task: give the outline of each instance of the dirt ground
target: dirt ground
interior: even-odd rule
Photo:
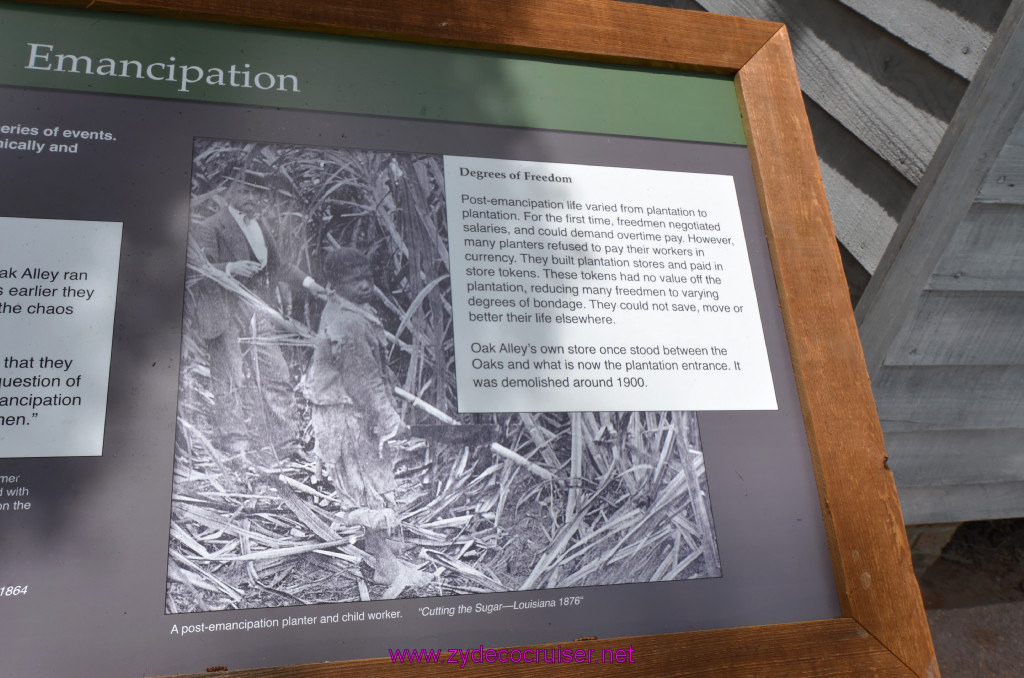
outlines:
[[[959,528],[939,558],[920,578],[921,589],[943,678],[1024,677],[1024,519],[965,523]]]

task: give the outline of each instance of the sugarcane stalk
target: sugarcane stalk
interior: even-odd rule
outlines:
[[[555,477],[551,472],[530,461],[512,450],[494,441],[489,445],[492,452],[521,466],[538,476],[549,481],[554,481]],[[459,422],[440,410],[427,403],[418,397],[399,387],[395,387],[394,391],[396,395],[409,402],[414,406],[445,424],[458,426]]]
[[[274,322],[308,339],[312,339],[312,332],[299,322],[286,318],[234,279],[215,268],[208,265],[189,265],[195,270],[209,277],[222,286],[237,294],[249,303],[259,308]],[[508,448],[495,442],[489,446],[492,452],[521,466],[543,479],[550,481],[555,479],[551,472],[530,461]],[[414,395],[398,387],[394,387],[396,395],[412,403],[415,407],[446,424],[459,425],[458,421]],[[409,351],[410,347],[390,333],[386,333],[387,339],[404,349]]]

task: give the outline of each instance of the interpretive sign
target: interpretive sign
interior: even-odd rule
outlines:
[[[448,197],[449,246],[453,257],[452,280],[460,411],[472,412],[545,410],[556,411],[615,410],[625,402],[638,409],[775,409],[776,403],[733,181],[729,176],[445,156],[445,178]]]
[[[176,470],[172,506],[171,562],[190,565],[168,571],[167,611],[173,613],[316,603],[542,589],[720,577],[722,571],[708,493],[701,428],[693,411],[665,411],[672,389],[655,381],[648,412],[612,410],[626,402],[621,395],[587,400],[581,387],[549,388],[550,393],[502,401],[509,388],[476,389],[456,378],[476,373],[483,340],[493,345],[490,375],[507,353],[527,360],[522,370],[540,380],[560,371],[535,362],[563,353],[582,359],[585,346],[607,358],[608,338],[567,335],[543,322],[533,336],[504,328],[503,337],[473,335],[480,298],[516,305],[524,296],[498,282],[515,276],[494,272],[472,276],[495,290],[485,297],[457,293],[466,284],[453,272],[471,261],[461,245],[453,245],[451,211],[451,172],[468,164],[468,158],[383,151],[198,139],[194,149],[188,267],[194,274],[186,285],[184,343],[179,391]],[[247,487],[284,504],[303,532],[308,528],[331,545],[288,534],[285,546],[197,559],[194,545],[204,541],[203,526],[226,518],[204,507],[204,496],[216,486]],[[280,262],[289,247],[303,249],[309,267],[329,290],[316,319],[294,307],[286,319],[264,295],[290,274]],[[288,568],[275,574],[276,590],[240,588],[249,575],[225,577],[223,561],[252,562],[257,574],[294,548],[334,554],[332,584],[324,585],[324,556],[287,558]],[[268,260],[260,273],[228,275],[249,243],[235,216],[252,210]],[[555,596],[485,603],[471,614],[497,615],[558,606]],[[272,534],[275,515],[241,504],[234,518]],[[411,423],[408,439],[385,442],[364,420],[383,428],[389,416]],[[389,549],[374,544],[374,535],[402,520],[410,533]],[[374,286],[369,254],[375,247],[388,275],[411,281]],[[579,240],[542,238],[520,233],[518,248],[529,250],[527,243],[569,245]],[[490,228],[516,231],[516,214],[503,213],[489,219]],[[288,198],[275,187],[274,174],[286,174],[296,196]],[[580,484],[560,489],[559,457],[570,461],[567,478]],[[312,216],[292,202],[297,198],[328,213]],[[233,181],[242,166],[254,177],[241,189]],[[573,372],[590,377],[604,368],[587,362]],[[620,476],[632,465],[648,462],[650,469],[629,471],[639,483]],[[418,617],[434,617],[436,603],[416,609]],[[572,294],[558,293],[543,298],[580,303]],[[595,532],[583,547],[577,532],[584,526]],[[274,204],[244,207],[254,194]],[[743,237],[734,196],[734,236]],[[382,314],[367,301],[374,295],[386,302]],[[191,623],[175,624],[172,632],[190,634]],[[325,246],[306,250],[306,233]],[[289,375],[296,367],[305,371],[298,386]],[[203,586],[212,579],[226,585],[217,592]],[[442,394],[424,403],[433,382]],[[407,619],[408,608],[383,619]],[[494,412],[485,419],[458,414]],[[379,561],[394,558],[391,572]],[[514,270],[533,271],[513,260]],[[742,261],[750,291],[750,268]]]
[[[539,672],[545,664],[611,664],[657,675],[658,640],[572,642],[572,638],[668,635],[695,658],[742,629],[843,630],[849,643],[886,635],[839,616],[858,605],[837,579],[853,566],[882,592],[890,589],[874,551],[821,504],[845,506],[840,486],[870,487],[860,470],[837,482],[827,450],[844,449],[832,410],[821,426],[818,388],[847,388],[845,368],[826,378],[817,369],[849,354],[850,337],[826,333],[828,359],[805,356],[810,331],[796,331],[792,304],[810,299],[786,281],[798,267],[826,281],[811,299],[833,302],[838,279],[825,256],[795,267],[762,166],[763,126],[732,74],[752,60],[749,53],[705,66],[713,74],[653,67],[703,60],[653,54],[600,65],[572,60],[574,31],[522,36],[549,57],[3,4],[0,30],[16,38],[0,44],[0,273],[3,349],[0,395],[0,675],[153,675],[385,657],[408,663],[412,650],[465,667],[496,661]],[[356,1],[350,19],[326,24],[357,35],[390,34]],[[786,218],[808,253],[833,241],[804,217]],[[569,1],[575,17],[585,8],[650,18],[650,7]],[[750,52],[776,41],[779,28],[744,24]],[[437,37],[410,23],[406,37],[495,48],[516,44]],[[799,642],[782,642],[788,659],[815,662]],[[828,656],[888,657],[881,645]],[[835,556],[850,533],[858,565]],[[398,8],[382,10],[397,21],[416,21]]]
[[[0,457],[94,456],[101,454],[106,406],[107,382],[121,234],[120,223],[62,221],[0,217],[0,239],[4,244],[0,260],[0,343],[3,347],[0,374],[0,423],[4,428],[0,443]]]

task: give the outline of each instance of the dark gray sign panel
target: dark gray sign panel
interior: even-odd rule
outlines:
[[[0,151],[2,267],[4,362],[0,438],[0,629],[3,675],[138,675],[385,656],[390,649],[498,646],[831,618],[839,615],[807,446],[746,148],[741,145],[523,127],[266,107],[7,86],[0,88],[7,146]],[[101,426],[102,443],[77,452],[61,436],[87,441],[74,422]],[[28,305],[73,307],[41,324]],[[542,178],[507,184],[515,171]],[[473,207],[465,196],[506,202]],[[85,409],[103,402],[102,417]]]

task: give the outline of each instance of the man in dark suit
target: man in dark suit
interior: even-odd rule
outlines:
[[[266,460],[285,457],[294,450],[298,419],[288,366],[277,343],[261,338],[273,330],[273,324],[264,313],[208,277],[197,277],[193,282],[186,312],[191,311],[198,337],[205,342],[208,353],[217,431],[215,441],[222,450],[246,460],[249,455]],[[283,260],[272,234],[265,224],[260,194],[253,188],[242,186],[233,189],[221,210],[196,226],[192,238],[196,248],[210,264],[238,281],[271,307],[276,307],[279,289],[286,285],[300,285],[317,294],[324,290],[296,266]],[[262,453],[269,447],[274,454]],[[250,340],[243,345],[242,337]]]

